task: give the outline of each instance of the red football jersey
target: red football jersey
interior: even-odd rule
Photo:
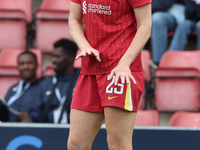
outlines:
[[[99,51],[101,60],[99,63],[94,56],[87,56],[82,58],[82,62],[81,73],[87,75],[104,74],[109,73],[115,67],[116,67],[119,61],[130,45],[134,37],[137,30],[137,26],[133,8],[135,8],[146,4],[151,3],[151,0],[70,0],[76,3],[82,4],[83,17],[85,26],[85,35],[88,41],[92,47]],[[140,53],[130,67],[131,71],[142,71],[141,55]]]

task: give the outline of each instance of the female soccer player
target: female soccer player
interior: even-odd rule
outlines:
[[[139,101],[143,88],[143,75],[141,61],[141,54],[140,52],[150,36],[151,32],[151,0],[71,0],[70,7],[69,26],[70,34],[79,47],[82,52],[75,58],[77,59],[82,58],[82,62],[81,73],[77,82],[71,106],[70,129],[68,144],[68,150],[90,150],[94,139],[104,120],[105,120],[107,135],[107,139],[109,150],[132,150],[132,137],[137,109]],[[83,27],[83,21],[84,19],[85,33]]]

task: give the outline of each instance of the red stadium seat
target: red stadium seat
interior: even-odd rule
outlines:
[[[141,53],[141,58],[143,69],[144,74],[144,78],[146,82],[150,82],[151,78],[150,71],[150,67],[149,63],[151,58],[150,53],[148,50],[142,50]]]
[[[148,82],[146,83],[150,82],[151,78],[150,71],[150,67],[149,63],[151,58],[150,53],[148,50],[142,50],[141,52],[141,56],[143,57],[141,57],[143,69],[144,75],[144,81],[145,79],[144,86],[144,90],[141,96],[140,101],[138,106],[138,110],[142,110],[144,109],[146,104],[145,97],[146,90],[145,87],[145,82]]]
[[[168,68],[166,67],[173,68],[195,68],[200,71],[200,64],[199,66],[200,60],[200,51],[196,51],[197,50],[193,51],[169,51],[165,52],[165,53],[161,59],[161,60],[158,67],[163,67]]]
[[[0,46],[0,50],[7,48],[12,48],[25,49],[26,47],[26,40],[27,28],[27,24],[28,24],[32,22],[32,0],[0,0]]]
[[[18,76],[19,74],[19,73],[17,69],[17,58],[20,53],[24,51],[23,49],[4,49],[0,54],[0,75],[8,76],[12,75],[11,76],[15,75],[13,76]],[[42,75],[42,55],[41,51],[36,49],[32,49],[31,51],[36,54],[38,61],[39,66],[38,67],[37,72],[37,76],[39,79]]]
[[[42,4],[41,9],[37,10],[36,15],[36,47],[42,50],[43,52],[50,53],[53,51],[53,44],[58,40],[62,38],[66,38],[71,39],[71,37],[69,33],[68,25],[69,9],[69,0],[58,0],[54,1],[44,0]]]
[[[9,88],[13,85],[19,82],[20,78],[19,76],[6,76],[0,75],[0,96],[4,97],[5,99],[6,93],[7,93]]]
[[[25,49],[26,47],[26,28],[27,30],[26,23],[22,20],[14,20],[16,19],[10,20],[5,20],[1,19],[3,15],[1,11],[0,9],[0,12],[0,45],[0,50],[7,48],[18,48]],[[4,14],[6,13],[4,12],[3,12]]]
[[[64,11],[69,10],[70,6],[70,0],[43,0],[41,7],[42,10],[45,10],[43,9],[48,10],[58,10],[58,9],[62,11]]]
[[[155,84],[155,105],[158,111],[175,111],[184,110],[195,111],[199,110],[200,106],[200,100],[199,96],[200,86],[199,78],[200,76],[200,51],[167,51],[162,57],[158,67],[155,71],[155,77],[156,75]]]
[[[182,111],[174,113],[170,121],[169,126],[187,127],[200,127],[200,113],[194,112],[183,112]]]
[[[0,0],[0,10],[2,10],[14,12],[16,11],[16,12],[20,11],[21,12],[25,15],[25,18],[24,18],[27,22],[29,25],[32,21],[32,0]],[[17,15],[16,16],[17,18]]]
[[[48,76],[46,77],[50,76],[54,76],[55,74],[55,72],[52,65],[47,66],[45,69],[45,73],[44,71],[45,76]]]
[[[159,126],[159,116],[158,111],[154,110],[138,110],[137,114],[136,115],[135,126]]]

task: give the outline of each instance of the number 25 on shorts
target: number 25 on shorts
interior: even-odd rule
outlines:
[[[108,86],[106,88],[106,93],[112,93],[119,94],[123,94],[124,86],[124,84],[120,83],[116,84],[118,85],[114,85],[114,81],[115,81],[115,76],[113,76],[112,80]],[[108,75],[107,80],[109,80],[109,76]],[[114,86],[113,88],[113,84]],[[118,87],[120,88],[117,88]]]

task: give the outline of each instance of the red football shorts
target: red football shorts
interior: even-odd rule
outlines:
[[[127,84],[127,83],[122,84],[120,78],[117,85],[114,85],[114,81],[115,77],[113,79],[109,80],[108,79],[108,75],[110,74],[96,75],[86,75],[80,74],[75,89],[71,105],[71,109],[72,108],[85,111],[94,112],[104,112],[104,107],[109,106],[118,107],[126,110],[131,111],[137,112],[138,102],[139,104],[140,97],[143,91],[143,72],[132,72],[132,74],[135,79],[137,83],[138,84],[134,84],[131,80],[131,83]]]

